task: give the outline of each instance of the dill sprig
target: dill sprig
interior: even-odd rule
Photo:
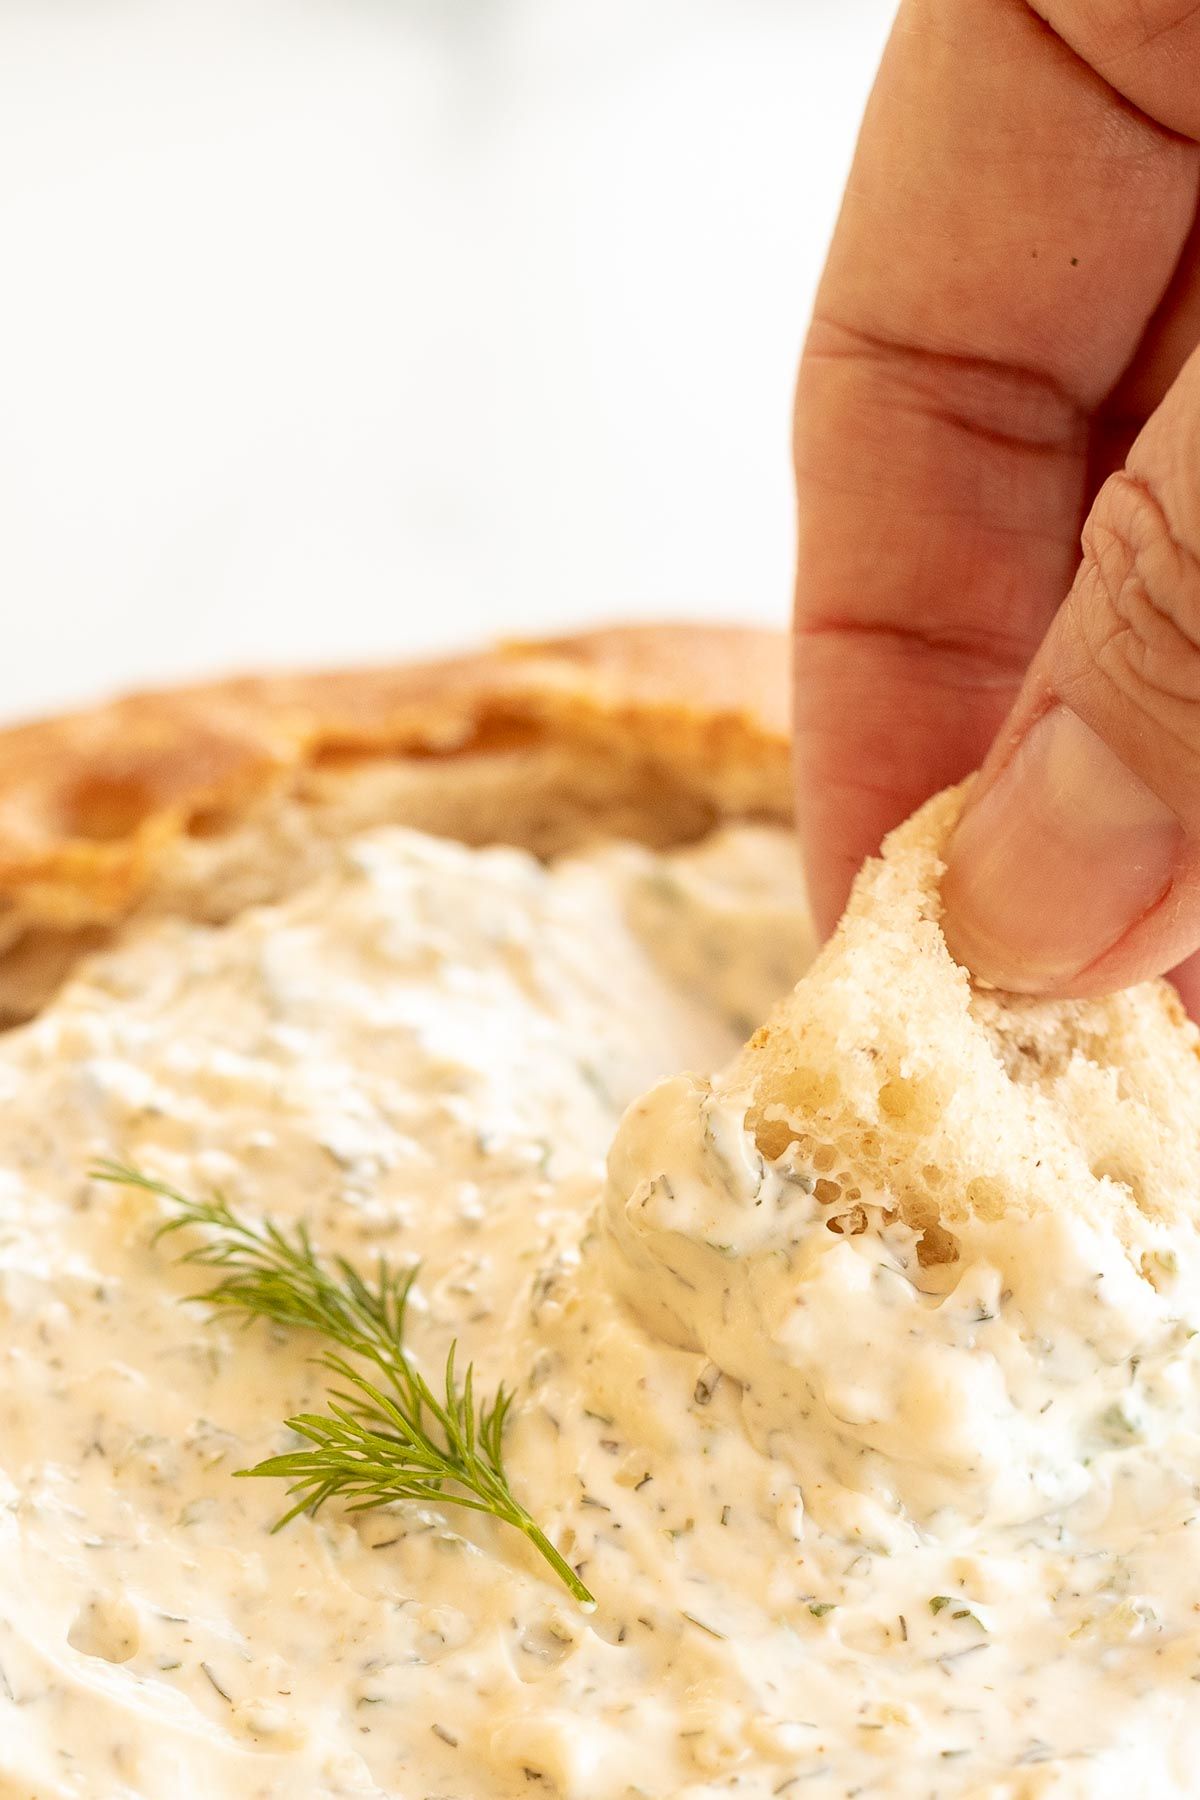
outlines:
[[[453,1343],[447,1356],[442,1392],[435,1392],[408,1356],[403,1341],[407,1308],[417,1269],[396,1269],[381,1253],[370,1280],[341,1255],[319,1255],[304,1221],[285,1231],[269,1219],[254,1225],[238,1215],[219,1192],[198,1200],[119,1162],[104,1162],[92,1170],[94,1178],[149,1191],[176,1209],[157,1229],[153,1242],[194,1226],[208,1234],[179,1260],[221,1272],[215,1286],[193,1297],[220,1312],[312,1330],[334,1344],[318,1360],[342,1384],[330,1389],[326,1412],[295,1414],[285,1424],[307,1443],[305,1448],[268,1458],[238,1476],[284,1478],[294,1502],[273,1527],[278,1530],[302,1512],[314,1513],[327,1501],[338,1497],[354,1512],[402,1501],[455,1506],[484,1513],[519,1530],[546,1560],[581,1606],[594,1607],[593,1595],[512,1492],[504,1467],[501,1438],[514,1395],[501,1384],[489,1402],[476,1401],[471,1365],[458,1377]]]

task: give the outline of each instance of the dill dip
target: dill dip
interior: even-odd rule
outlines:
[[[1200,1754],[1200,1439],[1196,1433],[1200,1277],[1189,1244],[1164,1261],[1156,1289],[1124,1280],[1117,1247],[1079,1220],[1015,1232],[996,1222],[953,1269],[921,1269],[909,1234],[867,1195],[861,1232],[830,1232],[809,1170],[756,1155],[737,1095],[674,1071],[719,1069],[810,954],[796,856],[785,833],[746,826],[672,854],[615,844],[547,869],[513,850],[474,851],[398,829],[366,835],[308,892],[215,929],[168,921],[93,959],[36,1022],[0,1040],[0,1800],[516,1800],[689,1800],[892,1795],[922,1800],[1195,1795]],[[411,1352],[434,1379],[455,1340],[482,1388],[515,1390],[503,1447],[513,1489],[598,1600],[586,1613],[518,1533],[486,1515],[410,1504],[352,1515],[333,1505],[274,1534],[283,1488],[233,1474],[296,1443],[282,1421],[322,1405],[327,1383],[306,1333],[216,1318],[183,1301],[202,1283],[152,1236],[165,1215],[155,1195],[88,1179],[110,1157],[192,1193],[222,1190],[245,1217],[307,1224],[320,1248],[367,1270],[378,1253],[420,1270],[408,1309]]]

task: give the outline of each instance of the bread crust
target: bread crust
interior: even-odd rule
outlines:
[[[558,770],[619,767],[647,818],[662,795],[660,842],[683,838],[726,816],[788,817],[787,646],[782,634],[748,628],[660,625],[609,628],[563,638],[505,644],[489,652],[428,663],[310,673],[248,676],[122,697],[95,708],[0,731],[0,1014],[27,1016],[74,958],[141,909],[208,911],[195,885],[177,881],[180,849],[190,839],[221,843],[267,807],[329,807],[331,792],[373,766],[457,764],[456,793],[477,780],[483,795],[496,764],[555,753]],[[505,820],[496,817],[490,836],[505,840]],[[251,897],[271,897],[269,882]]]

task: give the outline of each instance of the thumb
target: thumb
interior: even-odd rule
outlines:
[[[943,889],[946,937],[954,954],[978,974],[1010,990],[1076,996],[1103,993],[1171,969],[1200,947],[1200,358],[1197,351],[1135,443],[1124,468],[1102,487],[1083,532],[1083,560],[1069,596],[1035,657],[1013,712],[988,756],[949,848]]]

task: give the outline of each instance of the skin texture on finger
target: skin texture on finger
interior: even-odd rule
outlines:
[[[796,748],[799,817],[819,924],[832,926],[856,868],[888,829],[936,788],[978,766],[1018,690],[1023,670],[1071,581],[1086,502],[1092,418],[1127,366],[1169,286],[1194,215],[1197,150],[1124,99],[1021,0],[904,0],[873,92],[800,369],[795,440],[798,504]]]
[[[1034,660],[1011,719],[988,757],[951,845],[943,888],[946,936],[955,955],[999,986],[1066,995],[1102,993],[1169,970],[1200,948],[1200,457],[1200,350],[1191,359],[1133,447],[1125,470],[1105,484],[1084,531],[1084,558],[1070,594]]]

